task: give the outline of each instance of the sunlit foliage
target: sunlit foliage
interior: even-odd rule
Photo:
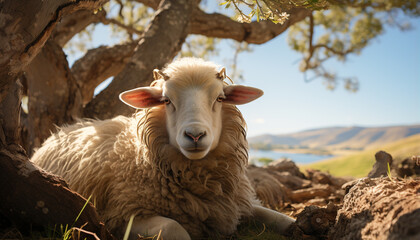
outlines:
[[[376,38],[385,32],[386,26],[397,27],[402,30],[410,29],[410,19],[420,15],[420,3],[416,0],[405,1],[401,0],[218,0],[221,7],[233,9],[233,13],[230,17],[240,22],[248,23],[252,21],[271,21],[278,24],[284,24],[290,16],[288,12],[291,8],[304,8],[312,10],[312,14],[304,20],[290,26],[288,33],[288,43],[291,48],[302,55],[299,68],[307,82],[317,79],[323,79],[327,89],[334,90],[339,84],[350,91],[358,91],[359,83],[356,76],[341,76],[328,67],[325,63],[332,58],[343,63],[352,55],[357,55]],[[91,25],[66,45],[67,52],[73,54],[78,51],[84,52],[91,47],[92,36],[91,35],[97,24],[108,25],[112,31],[113,43],[138,40],[147,26],[150,22],[155,11],[136,0],[111,0],[102,8],[98,14],[99,19],[95,25]],[[190,35],[184,44],[180,56],[192,56],[206,58],[217,55],[219,50],[218,44],[221,40],[195,35]],[[238,56],[240,52],[252,50],[246,43],[237,43],[232,46],[235,52],[228,64],[233,78],[238,79],[242,78],[241,70],[237,68]],[[201,2],[201,7],[206,8],[209,0]]]

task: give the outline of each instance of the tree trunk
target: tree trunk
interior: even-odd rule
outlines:
[[[0,6],[0,88],[0,200],[0,216],[6,217],[8,221],[22,228],[33,226],[45,226],[49,224],[67,224],[72,225],[86,200],[68,189],[64,181],[54,176],[40,171],[31,163],[20,145],[20,132],[19,128],[20,124],[21,85],[18,79],[23,68],[30,63],[39,52],[49,37],[54,27],[63,15],[82,8],[95,9],[106,1],[82,1],[63,0],[59,1],[1,1]],[[84,222],[88,223],[83,229],[97,233],[101,239],[108,239],[112,237],[99,220],[94,207],[89,204],[83,212],[75,226],[80,227]]]
[[[82,108],[81,91],[84,86],[78,83],[75,75],[70,71],[66,56],[62,48],[71,38],[92,23],[97,23],[105,15],[105,11],[100,11],[95,14],[92,10],[82,9],[64,17],[57,25],[53,31],[50,38],[44,46],[41,51],[25,69],[25,74],[28,90],[24,94],[29,98],[28,102],[29,114],[23,127],[22,138],[23,146],[29,156],[32,156],[34,148],[38,148],[42,143],[52,132],[56,131],[56,126],[61,126],[67,123],[71,123],[77,118],[81,118]]]
[[[77,216],[82,209],[86,201],[82,196],[68,189],[67,185],[62,179],[39,170],[29,162],[23,150],[15,144],[11,149],[3,148],[0,151],[0,194],[1,198],[0,215],[14,225],[18,227],[21,232],[28,233],[32,229],[44,228],[48,226],[59,229],[60,225],[71,227],[80,227],[86,223],[88,223],[83,229],[96,234],[102,239],[113,239],[112,235],[107,231],[103,223],[101,223],[95,209],[91,203],[88,204],[77,221],[75,222]]]
[[[81,93],[69,69],[66,57],[61,47],[50,39],[45,45],[42,50],[25,69],[28,85],[28,113],[30,117],[28,118],[29,144],[27,151],[29,156],[31,156],[34,148],[40,147],[42,143],[51,133],[56,131],[56,126],[60,126],[66,123],[71,123],[77,118],[81,118],[82,106]]]
[[[118,98],[119,93],[132,88],[149,85],[152,80],[152,72],[154,68],[161,68],[167,63],[172,60],[179,51],[188,33],[189,24],[193,9],[198,3],[194,0],[185,0],[181,1],[169,0],[162,1],[151,23],[140,40],[136,49],[130,61],[125,67],[123,71],[117,75],[108,87],[99,94],[84,108],[84,117],[106,119],[121,114],[127,115],[133,112],[133,110],[121,103]]]

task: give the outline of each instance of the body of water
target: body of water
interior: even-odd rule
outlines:
[[[264,158],[270,158],[274,160],[276,160],[282,158],[288,158],[294,161],[295,163],[300,164],[304,164],[311,163],[326,159],[333,157],[333,155],[318,155],[312,154],[292,153],[286,152],[270,151],[260,150],[250,149],[249,152],[249,157],[251,161],[251,163],[253,159]],[[252,162],[257,165],[261,165],[262,164]]]

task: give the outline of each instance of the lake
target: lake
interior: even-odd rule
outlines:
[[[249,151],[249,157],[252,161],[252,159],[265,158],[270,158],[276,160],[282,158],[288,158],[292,160],[296,163],[299,164],[304,164],[311,163],[326,159],[333,157],[333,155],[317,155],[313,154],[291,153],[287,152],[271,151],[251,149]],[[260,163],[253,163],[259,166],[263,164]]]

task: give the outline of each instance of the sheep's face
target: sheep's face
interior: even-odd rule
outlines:
[[[222,99],[225,98],[222,81],[212,81],[211,80],[205,86],[201,85],[184,85],[177,81],[168,80],[163,90],[163,96],[166,107],[166,122],[169,139],[170,144],[177,147],[188,159],[200,159],[206,156],[209,151],[213,150],[217,146],[221,132],[222,126],[221,116],[222,108]]]
[[[228,85],[223,84],[224,70],[217,72],[213,65],[211,68],[208,64],[200,65],[183,69],[179,67],[174,71],[168,71],[168,74],[158,71],[155,72],[155,78],[162,79],[148,87],[139,88],[127,91],[120,95],[120,99],[127,104],[136,108],[147,108],[164,104],[166,111],[166,125],[169,138],[169,143],[177,148],[189,159],[203,159],[209,152],[217,147],[222,131],[222,104],[244,104],[254,100],[263,94],[261,90],[254,88],[238,85]]]

